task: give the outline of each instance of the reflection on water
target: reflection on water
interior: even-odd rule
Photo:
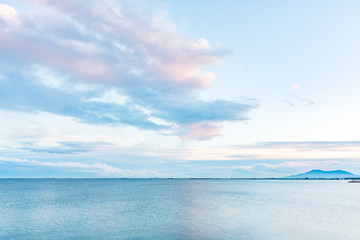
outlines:
[[[3,179],[0,182],[0,239],[150,239],[311,239],[360,239],[360,232],[358,224],[360,217],[360,184],[349,184],[345,181],[305,181],[255,180],[251,181],[239,180],[183,180],[148,179],[142,180],[116,179]]]

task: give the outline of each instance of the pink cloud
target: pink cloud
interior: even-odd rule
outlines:
[[[225,52],[215,48],[204,38],[193,39],[182,34],[171,20],[163,6],[152,3],[135,1],[90,0],[85,2],[78,0],[17,0],[10,6],[0,3],[0,25],[6,25],[6,31],[0,28],[0,41],[1,61],[19,75],[11,84],[22,86],[25,80],[32,90],[47,103],[53,102],[66,106],[58,109],[27,101],[20,103],[11,97],[10,106],[25,105],[32,110],[53,111],[57,114],[70,115],[80,120],[94,124],[125,124],[172,134],[179,134],[184,139],[193,139],[206,140],[219,135],[222,129],[221,121],[240,121],[246,119],[245,114],[255,106],[232,101],[219,100],[205,101],[196,98],[196,92],[211,85],[216,78],[215,74],[205,71],[206,67],[217,63]],[[64,91],[56,81],[45,80],[33,69],[42,69],[51,76],[56,76],[66,80],[66,86],[93,86],[92,92]],[[115,104],[114,100],[108,101],[100,107],[93,101],[102,99],[100,92],[115,88],[126,97],[126,104]],[[60,95],[64,94],[63,101],[47,94],[41,95],[39,86],[50,86]],[[33,93],[24,88],[23,95],[27,98]],[[67,108],[76,110],[65,112]],[[77,99],[68,102],[68,99]],[[179,127],[185,130],[178,131]]]
[[[6,28],[6,27],[17,26],[20,24],[20,21],[18,17],[18,13],[15,8],[12,7],[6,4],[0,4],[0,23],[1,25],[5,25],[5,30]]]
[[[22,11],[20,16],[26,24],[22,29],[13,34],[11,44],[7,44],[11,51],[21,54],[26,54],[30,62],[36,60],[41,63],[75,76],[85,81],[89,80],[121,84],[121,79],[126,78],[126,74],[133,69],[141,69],[144,78],[154,79],[160,83],[175,87],[182,86],[191,91],[207,87],[216,79],[214,74],[202,71],[204,67],[214,64],[219,61],[219,55],[205,38],[194,40],[182,35],[178,30],[176,26],[169,18],[166,10],[147,5],[145,1],[142,6],[136,5],[135,9],[129,2],[122,3],[111,1],[88,1],[84,4],[80,1],[67,1],[34,0],[30,3],[41,8],[41,10]],[[0,37],[2,44],[6,41]],[[122,46],[122,50],[117,46]]]
[[[294,83],[292,87],[292,90],[295,91],[299,88],[300,85],[296,83]]]
[[[219,136],[222,134],[220,133],[223,128],[222,124],[207,122],[198,122],[196,123],[191,124],[184,126],[183,132],[182,130],[180,134],[180,135],[182,139],[207,140],[208,140],[214,137]]]

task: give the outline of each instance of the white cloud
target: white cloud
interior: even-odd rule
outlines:
[[[344,164],[341,160],[320,160],[318,161],[287,161],[275,164],[267,163],[256,163],[247,165],[225,166],[217,166],[211,168],[220,169],[225,169],[240,170],[248,172],[259,173],[261,172],[270,173],[274,171],[278,172],[279,171],[288,173],[314,169],[319,168],[324,168],[334,166],[338,167]]]
[[[0,4],[0,27],[2,22],[3,26],[4,24],[5,30],[9,30],[6,28],[12,27],[16,27],[20,25],[20,21],[17,10],[14,8],[6,4]]]
[[[126,96],[118,92],[117,89],[110,89],[100,96],[98,97],[94,97],[87,99],[87,101],[91,101],[107,103],[114,103],[119,105],[123,105],[129,101],[129,97]]]
[[[293,93],[289,94],[289,98],[285,101],[292,107],[304,107],[309,106],[314,104],[314,102],[312,99],[303,97],[298,94],[298,90],[301,84],[295,83],[292,86],[292,92]]]
[[[260,163],[255,165],[258,166],[262,166],[269,169],[279,169],[296,168],[294,169],[301,168],[316,168],[329,166],[334,165],[342,165],[343,163],[342,161],[336,160],[326,160],[322,161],[295,161],[283,162],[278,164]]]
[[[224,166],[214,167],[212,168],[222,169],[226,169],[241,170],[251,172],[254,170],[255,165],[245,165],[241,166]]]
[[[294,83],[292,87],[292,90],[295,91],[299,88],[300,85],[296,83]]]
[[[133,72],[133,69],[139,69],[146,74],[146,78],[156,78],[156,80],[167,84],[187,86],[189,90],[206,87],[215,79],[214,75],[202,71],[202,67],[216,63],[219,59],[218,54],[204,37],[195,41],[182,35],[177,29],[176,25],[170,20],[166,11],[143,2],[144,7],[137,3],[106,1],[90,1],[85,5],[78,1],[31,1],[40,6],[41,10],[32,10],[29,14],[37,16],[30,19],[25,11],[23,17],[27,22],[27,26],[33,29],[32,36],[26,35],[27,31],[23,28],[22,39],[14,47],[18,49],[31,48],[36,51],[37,60],[43,63],[52,65],[85,81],[103,81],[110,78],[117,82],[126,76],[126,72]],[[4,8],[4,16],[9,21],[17,16],[17,12],[11,7]],[[40,44],[40,39],[33,38],[33,33],[43,37],[42,41],[48,41],[35,49],[33,45]]]
[[[82,163],[78,162],[45,162],[33,160],[13,158],[4,158],[3,156],[0,160],[0,165],[2,161],[3,162],[19,164],[21,165],[40,166],[56,168],[62,168],[70,170],[68,171],[91,172],[96,173],[100,176],[117,177],[157,177],[162,176],[160,173],[154,170],[138,170],[120,169],[116,167],[111,166],[107,164],[97,162],[93,164]]]

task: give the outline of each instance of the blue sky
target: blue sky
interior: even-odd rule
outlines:
[[[86,1],[15,0],[1,2],[0,10],[0,177],[280,177],[315,169],[333,170],[341,168],[360,175],[360,114],[358,109],[360,82],[360,25],[360,3],[356,1],[222,1],[138,1],[96,0]]]

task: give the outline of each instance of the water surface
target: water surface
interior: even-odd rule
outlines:
[[[360,184],[350,184],[345,181],[256,180],[216,180],[164,179],[0,179],[0,239],[17,239],[21,240],[50,239],[54,240],[67,239],[220,239],[263,239],[286,240],[293,239],[335,240],[360,239]]]

